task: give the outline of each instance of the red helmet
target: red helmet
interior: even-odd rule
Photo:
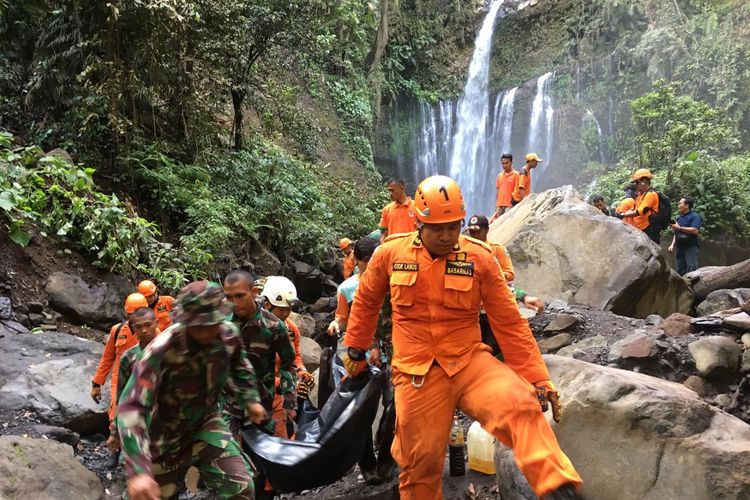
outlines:
[[[137,289],[139,293],[146,297],[153,295],[157,293],[157,287],[152,281],[148,280],[144,280],[139,283]]]
[[[464,219],[466,215],[465,205],[461,191],[457,183],[452,179],[446,176],[436,175],[427,178],[420,183],[416,191],[414,203],[417,219],[423,223],[434,224],[453,222]]]
[[[125,304],[125,311],[127,314],[131,314],[140,308],[144,307],[148,308],[148,303],[144,295],[140,293],[134,293],[129,295],[126,299]]]

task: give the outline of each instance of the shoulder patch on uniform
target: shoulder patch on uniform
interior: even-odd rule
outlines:
[[[482,247],[483,248],[490,253],[492,253],[492,249],[489,243],[482,241],[467,235],[464,235],[465,239],[472,243]]]
[[[417,272],[419,269],[419,263],[411,263],[397,262],[392,264],[392,271],[400,271]]]
[[[446,261],[446,266],[445,275],[453,275],[468,276],[470,277],[474,275],[474,262],[457,261],[453,261],[450,260]]]

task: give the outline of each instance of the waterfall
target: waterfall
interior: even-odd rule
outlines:
[[[602,129],[599,122],[596,117],[590,109],[587,109],[587,116],[592,120],[596,127],[598,136],[598,149],[600,161],[602,164],[606,163],[606,160],[603,148],[603,134]]]
[[[550,162],[550,154],[552,150],[553,122],[554,109],[552,107],[552,100],[549,91],[550,84],[553,76],[552,71],[538,77],[537,84],[536,94],[533,101],[528,134],[527,148],[527,152],[536,152],[544,161],[540,163],[536,170],[536,180],[532,182],[532,191],[534,191]]]
[[[495,19],[504,0],[494,0],[475,40],[475,50],[470,63],[467,81],[457,106],[457,127],[454,138],[449,174],[461,186],[468,212],[473,213],[478,211],[487,212],[492,200],[483,199],[482,186],[487,183],[484,173],[487,138],[488,100],[488,79],[491,45]]]

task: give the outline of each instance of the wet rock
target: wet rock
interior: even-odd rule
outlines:
[[[714,402],[717,406],[721,408],[725,408],[729,406],[731,404],[732,398],[727,394],[720,394],[715,397]]]
[[[573,344],[560,349],[557,354],[561,356],[573,356],[575,351],[579,350],[584,351],[591,348],[599,348],[606,347],[608,344],[607,339],[601,335],[595,335],[597,336],[586,338]]]
[[[0,498],[9,499],[25,498],[39,500],[97,500],[104,496],[104,489],[95,473],[86,469],[73,455],[73,449],[69,446],[53,440],[24,438],[13,436],[1,436],[0,441]]]
[[[37,326],[40,325],[46,321],[46,317],[42,314],[34,313],[28,313],[28,318],[30,322],[33,326]]]
[[[5,296],[0,296],[0,320],[8,320],[12,319],[13,313],[10,298]]]
[[[660,315],[656,314],[648,315],[645,319],[646,324],[654,326],[658,325],[664,321],[664,320]]]
[[[307,314],[300,314],[292,312],[290,315],[290,319],[296,324],[300,331],[300,334],[304,337],[312,337],[315,332],[316,324],[315,319],[311,316]]]
[[[303,301],[309,303],[314,303],[320,297],[324,282],[326,279],[322,272],[316,268],[306,263],[294,260],[292,264],[293,280],[298,293],[299,298]]]
[[[44,310],[44,307],[42,303],[38,302],[30,302],[27,304],[28,312],[31,313],[42,314]]]
[[[108,329],[114,324],[123,319],[123,303],[128,294],[132,293],[133,285],[122,277],[111,275],[104,281],[91,286],[79,277],[61,272],[56,272],[50,275],[45,285],[51,307],[66,315],[73,322],[80,324],[88,324],[97,326],[103,329]]]
[[[538,344],[540,349],[543,354],[552,353],[558,350],[563,347],[570,345],[572,341],[572,336],[567,333],[562,333],[552,337],[541,340]]]
[[[721,336],[705,337],[688,345],[688,349],[695,362],[696,368],[700,375],[707,377],[723,372],[727,372],[732,373],[738,371],[740,357],[742,353],[740,348],[734,341],[729,338]]]
[[[335,310],[337,305],[337,296],[331,297],[321,297],[310,307],[310,311],[314,313],[329,312]]]
[[[615,218],[606,216],[580,199],[579,195],[570,185],[530,195],[510,212],[492,223],[487,241],[504,245],[513,257],[517,283],[533,283],[535,295],[551,299],[561,299],[626,316],[643,318],[651,314],[666,316],[674,312],[688,312],[692,305],[693,297],[687,283],[668,267],[660,248],[641,231]]]
[[[659,350],[655,340],[641,331],[632,334],[616,342],[610,348],[608,361],[613,362],[623,359],[634,358],[650,358],[656,355]]]
[[[320,358],[322,351],[321,347],[312,339],[303,336],[300,340],[300,349],[303,362],[308,372],[312,372],[318,369],[320,365]]]
[[[697,314],[702,316],[712,314],[721,311],[738,307],[740,306],[750,298],[750,288],[740,288],[738,289],[722,289],[716,290],[708,294],[705,300],[696,307]]]
[[[750,332],[750,315],[744,312],[739,312],[741,313],[734,314],[727,317],[723,320],[724,325],[738,329],[744,332]]]
[[[574,315],[568,314],[559,314],[545,327],[544,332],[560,332],[565,331],[570,329],[579,323],[580,318]]]
[[[659,330],[661,330],[667,335],[671,337],[680,337],[688,335],[691,333],[691,321],[693,318],[684,314],[679,313],[675,313],[671,315],[658,325]]]
[[[583,497],[594,499],[636,500],[646,498],[676,499],[681,498],[696,500],[750,498],[750,483],[747,472],[750,468],[750,426],[701,400],[694,392],[682,385],[627,371],[593,365],[555,355],[544,355],[551,377],[561,394],[563,413],[561,422],[552,425],[558,441],[584,480]]]
[[[569,310],[569,305],[565,301],[558,299],[554,299],[546,306],[546,310],[551,312],[554,311],[564,311]]]
[[[259,277],[261,276],[265,277],[275,275],[280,275],[282,268],[281,262],[275,254],[267,247],[260,243],[254,243],[250,259],[245,263],[252,273]]]
[[[0,321],[0,334],[9,335],[26,334],[31,332],[23,325],[15,321],[9,320]]]
[[[0,344],[0,358],[2,362],[0,369],[0,410],[10,411],[27,410],[36,413],[42,422],[57,426],[62,426],[83,434],[107,431],[107,403],[109,399],[109,384],[103,385],[103,401],[99,404],[94,403],[89,396],[89,387],[103,349],[101,344],[62,333],[45,333],[17,335],[4,338]]]
[[[41,435],[62,443],[67,444],[75,448],[80,441],[80,435],[77,433],[65,428],[55,426],[51,426],[42,424],[39,424],[32,427],[32,430]]]
[[[690,375],[682,384],[695,392],[702,397],[709,393],[713,391],[713,387],[704,379],[700,377],[695,375]]]

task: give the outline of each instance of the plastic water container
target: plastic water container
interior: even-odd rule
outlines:
[[[478,421],[475,421],[470,427],[467,434],[468,462],[469,468],[476,471],[487,474],[496,474],[494,458],[494,445],[495,441],[494,437],[483,429]]]

